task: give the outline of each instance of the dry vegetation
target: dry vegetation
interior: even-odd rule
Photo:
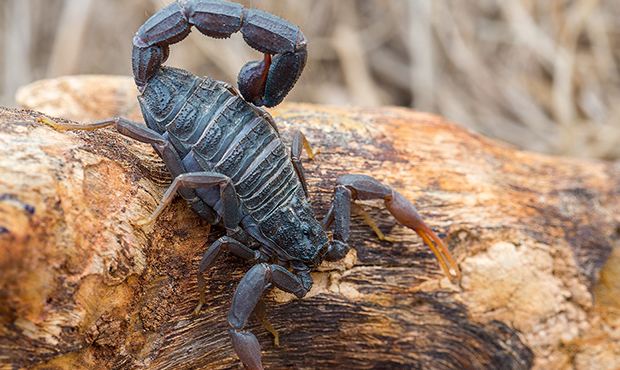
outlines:
[[[486,134],[500,138],[525,148],[547,152],[603,158],[620,158],[620,105],[614,102],[620,101],[620,6],[617,0],[538,1],[534,0],[491,1],[373,0],[253,0],[243,4],[268,10],[300,25],[310,40],[310,62],[290,100],[336,104],[375,105],[402,105],[439,113]],[[10,106],[16,88],[35,79],[80,73],[130,74],[131,36],[143,21],[167,1],[163,0],[1,0],[0,5],[0,40],[3,52],[0,61],[0,103]],[[234,80],[241,65],[257,55],[238,36],[229,41],[211,40],[195,32],[189,40],[174,48],[170,63],[221,79]]]

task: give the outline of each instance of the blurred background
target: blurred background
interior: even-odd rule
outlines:
[[[620,0],[475,0],[244,0],[244,5],[263,9],[283,17],[300,26],[309,40],[309,60],[305,71],[288,100],[327,104],[372,106],[397,105],[440,114],[481,133],[504,140],[526,149],[549,153],[608,159],[620,159]],[[35,80],[70,74],[130,74],[131,42],[133,34],[147,18],[170,1],[160,0],[0,0],[0,104],[13,106],[16,88]],[[233,82],[242,65],[261,56],[245,44],[239,34],[228,40],[212,40],[194,31],[188,39],[173,47],[168,64],[188,69],[195,73]]]

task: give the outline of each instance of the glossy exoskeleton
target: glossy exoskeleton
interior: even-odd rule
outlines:
[[[261,296],[273,286],[302,298],[313,286],[310,271],[324,260],[341,260],[348,252],[349,227],[352,202],[356,200],[381,199],[397,220],[417,232],[436,255],[444,272],[452,278],[458,277],[458,267],[441,241],[422,220],[414,206],[395,190],[366,175],[346,175],[338,178],[332,206],[322,222],[317,220],[307,200],[307,187],[300,159],[303,148],[312,158],[312,150],[301,132],[295,132],[290,153],[285,146],[271,116],[259,107],[277,105],[292,88],[304,68],[307,56],[305,39],[299,28],[276,16],[256,9],[245,9],[239,4],[218,0],[187,0],[173,3],[155,14],[139,29],[133,41],[133,68],[135,80],[141,94],[138,98],[147,127],[120,117],[85,125],[48,123],[59,129],[91,130],[111,126],[124,135],[152,145],[164,162],[174,179],[156,210],[143,224],[151,224],[176,194],[180,194],[199,215],[211,224],[224,226],[227,234],[214,242],[204,254],[199,269],[200,298],[196,313],[205,302],[203,274],[221,251],[227,251],[254,263],[236,288],[228,318],[233,346],[243,363],[250,369],[262,369],[260,346],[255,336],[245,328],[248,319],[257,306],[261,312]],[[170,45],[185,38],[193,25],[207,36],[224,38],[239,30],[248,44],[265,55],[263,61],[247,63],[241,70],[238,81],[239,93],[226,83],[194,75],[183,70],[162,66],[168,55]],[[329,227],[333,232],[331,241],[326,232]],[[380,236],[378,229],[367,219]]]

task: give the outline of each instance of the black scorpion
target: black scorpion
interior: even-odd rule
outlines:
[[[278,17],[258,9],[246,9],[235,3],[219,0],[187,0],[175,2],[154,14],[138,31],[133,40],[133,70],[136,83],[141,93],[138,98],[147,127],[120,117],[85,125],[64,124],[42,120],[60,130],[92,130],[111,126],[124,135],[153,146],[174,178],[158,207],[144,224],[151,224],[177,194],[181,195],[198,214],[212,225],[222,224],[227,234],[215,241],[203,255],[198,274],[200,297],[196,313],[205,302],[205,281],[202,275],[223,250],[255,263],[236,288],[228,318],[233,346],[240,359],[250,369],[262,369],[261,350],[256,337],[244,328],[253,310],[262,311],[262,295],[273,286],[302,298],[313,286],[310,271],[324,260],[333,261],[342,259],[348,251],[351,204],[356,200],[382,199],[396,220],[417,232],[436,255],[444,272],[453,278],[459,277],[458,266],[439,238],[423,221],[412,204],[396,191],[367,175],[344,175],[337,180],[333,202],[322,223],[317,220],[307,200],[307,187],[300,159],[303,148],[313,157],[308,141],[299,131],[295,132],[290,154],[282,142],[274,120],[260,106],[272,107],[280,103],[296,82],[307,60],[306,40],[299,28]],[[184,70],[161,66],[168,57],[169,46],[188,36],[193,25],[206,36],[226,38],[239,30],[250,46],[264,54],[263,61],[250,62],[243,67],[238,78],[239,93],[228,84],[205,77],[198,77]],[[333,233],[330,241],[326,232],[330,227]]]

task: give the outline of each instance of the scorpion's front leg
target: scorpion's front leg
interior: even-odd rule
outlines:
[[[456,262],[439,237],[426,225],[414,206],[398,192],[369,176],[363,175],[345,175],[338,179],[338,185],[335,191],[333,203],[324,220],[324,226],[327,227],[333,224],[333,241],[326,256],[326,260],[337,260],[343,258],[349,249],[348,242],[349,236],[351,205],[356,200],[366,200],[379,199],[384,200],[386,207],[399,222],[416,232],[435,255],[443,271],[451,280],[456,281],[460,278],[460,271]],[[365,221],[371,225],[379,237],[386,239],[366,214]]]
[[[250,369],[262,369],[261,356],[261,349],[257,339],[251,332],[244,330],[248,320],[265,291],[273,285],[282,290],[293,294],[300,298],[306,295],[312,285],[312,280],[308,271],[299,271],[296,275],[279,265],[262,263],[255,266],[246,273],[238,286],[234,295],[232,305],[228,317],[228,321],[231,327],[230,332],[234,348],[242,362]]]
[[[178,176],[186,171],[182,162],[178,154],[170,142],[164,136],[149,128],[139,123],[131,121],[122,117],[117,117],[86,124],[61,123],[53,121],[45,117],[38,118],[40,122],[60,131],[92,131],[108,127],[112,127],[118,132],[123,135],[144,143],[151,144],[163,161],[173,176]],[[211,224],[216,224],[219,219],[217,214],[203,202],[198,201],[197,197],[194,191],[186,188],[181,188],[178,193],[189,202],[191,206],[197,213]]]
[[[92,131],[108,127],[112,127],[118,132],[123,135],[144,143],[151,144],[164,161],[169,171],[175,176],[184,172],[183,166],[179,156],[168,140],[160,134],[153,130],[141,124],[122,117],[116,117],[85,124],[59,123],[44,117],[40,117],[40,122],[60,131]]]

